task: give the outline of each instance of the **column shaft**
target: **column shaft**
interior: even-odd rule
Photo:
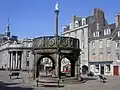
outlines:
[[[11,68],[11,52],[9,52],[9,71]]]
[[[56,68],[55,66],[56,72],[56,77],[59,77],[59,54],[57,54],[56,57]]]
[[[34,60],[33,73],[33,80],[35,80],[36,76],[36,54],[34,52]]]
[[[13,52],[11,52],[11,69],[13,69]]]
[[[18,68],[18,52],[16,50],[16,57],[15,62],[16,60],[16,66],[15,66],[17,70]]]

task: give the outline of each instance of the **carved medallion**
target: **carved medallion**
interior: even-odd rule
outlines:
[[[68,40],[64,38],[62,38],[62,45],[67,46],[68,44]]]
[[[41,39],[43,38],[37,40],[38,47],[42,47],[44,43],[45,42]]]
[[[51,39],[50,38],[48,42],[49,46],[54,46],[55,42],[55,40],[56,39],[52,38]]]

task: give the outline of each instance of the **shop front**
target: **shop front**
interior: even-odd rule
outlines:
[[[89,62],[90,68],[90,72],[91,70],[94,74],[95,75],[101,75],[99,74],[104,75],[113,75],[112,71],[113,73],[113,61],[97,61],[95,62]]]

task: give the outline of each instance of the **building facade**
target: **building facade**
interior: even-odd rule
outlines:
[[[83,51],[80,53],[81,57],[80,56],[81,63],[82,73],[87,73],[87,66],[89,69],[89,71],[91,71],[96,75],[102,74],[107,75],[119,75],[120,73],[120,63],[119,58],[120,60],[119,47],[119,43],[120,41],[119,36],[120,36],[119,32],[120,18],[120,14],[117,14],[115,18],[116,22],[112,24],[108,24],[107,19],[106,21],[105,16],[103,10],[99,9],[100,8],[97,8],[93,9],[92,15],[84,18],[76,16],[73,16],[70,24],[69,25],[65,25],[65,27],[63,27],[63,31],[62,35],[67,37],[68,36],[78,38],[80,41],[80,49]]]

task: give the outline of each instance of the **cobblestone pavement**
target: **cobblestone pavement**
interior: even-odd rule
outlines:
[[[85,83],[78,84],[77,82],[77,84],[73,82],[74,83],[69,83],[69,82],[64,84],[64,87],[56,88],[58,87],[36,87],[36,85],[35,80],[34,82],[31,78],[30,80],[31,74],[29,74],[26,72],[21,72],[19,78],[19,79],[12,78],[14,79],[10,80],[8,74],[10,73],[7,71],[0,71],[0,90],[120,90],[120,76],[106,76],[107,80],[108,78],[107,83],[104,83],[100,82],[99,78],[97,77],[96,76],[94,80],[93,77],[91,80],[87,80],[87,82]],[[96,79],[97,78],[99,79]]]

